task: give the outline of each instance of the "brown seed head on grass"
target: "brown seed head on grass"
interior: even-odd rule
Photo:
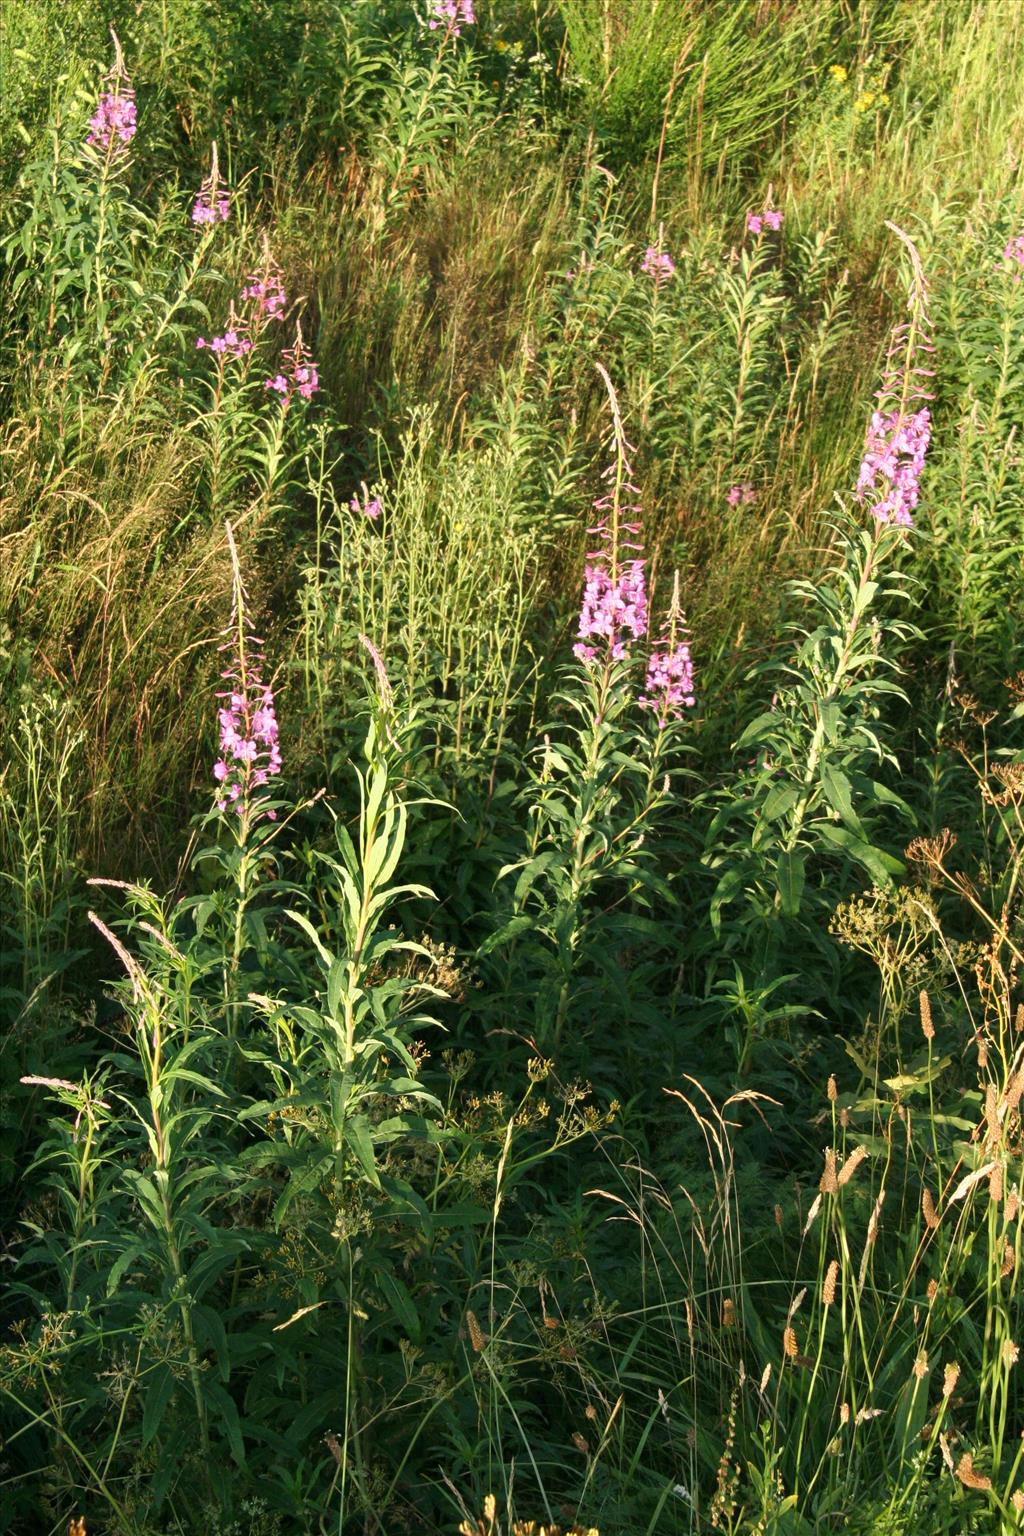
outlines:
[[[1000,1274],[1001,1278],[1006,1278],[1013,1273],[1016,1267],[1016,1259],[1015,1250],[1008,1240],[1004,1240],[1003,1257]]]
[[[867,1149],[862,1145],[855,1148],[851,1154],[847,1157],[838,1173],[838,1184],[843,1187],[853,1176],[860,1165],[867,1157]]]
[[[922,1380],[927,1376],[929,1367],[927,1351],[922,1349],[918,1354],[915,1360],[912,1370],[913,1375],[918,1381]]]
[[[823,1284],[822,1299],[824,1307],[828,1307],[834,1304],[836,1291],[836,1287],[839,1271],[839,1265],[837,1260],[833,1259],[829,1264]]]
[[[960,1366],[955,1362],[950,1362],[945,1366],[942,1393],[943,1397],[949,1398],[954,1390],[960,1375]]]
[[[964,1486],[977,1491],[988,1491],[992,1489],[992,1483],[991,1479],[976,1472],[973,1463],[973,1455],[969,1452],[964,1452],[956,1466],[956,1475]]]
[[[836,1169],[836,1152],[834,1148],[830,1147],[825,1150],[825,1167],[819,1183],[819,1190],[824,1194],[834,1194],[838,1188]]]
[[[996,1086],[991,1080],[986,1087],[984,1112],[986,1125],[988,1143],[993,1147],[999,1144],[1002,1130]]]
[[[922,1209],[925,1222],[928,1229],[933,1230],[939,1226],[939,1216],[936,1210],[932,1194],[926,1185],[922,1193]]]
[[[930,999],[926,990],[921,990],[919,997],[920,1016],[922,1032],[927,1041],[934,1040],[935,1034]]]
[[[1019,1348],[1012,1340],[1006,1339],[1003,1344],[1001,1353],[1004,1366],[1008,1369],[1018,1362],[1019,1356]]]
[[[484,1349],[486,1340],[475,1314],[471,1309],[466,1311],[466,1322],[471,1344],[475,1352],[480,1353]]]
[[[784,1353],[786,1357],[795,1360],[799,1353],[799,1349],[796,1332],[791,1326],[787,1326],[784,1331],[783,1340]]]
[[[827,1095],[829,1102],[835,1103],[838,1097],[838,1091],[837,1082],[834,1074],[830,1074],[827,1084]]]

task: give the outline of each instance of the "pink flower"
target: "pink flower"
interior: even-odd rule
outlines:
[[[432,0],[428,22],[428,26],[431,31],[443,28],[448,36],[455,38],[461,35],[462,26],[473,25],[476,21],[473,4],[473,0]]]
[[[656,247],[649,246],[646,250],[640,269],[643,274],[653,277],[657,285],[673,275],[676,269],[674,261],[668,253],[659,251]]]
[[[365,485],[363,487],[364,500],[360,502],[358,495],[354,494],[349,503],[351,510],[364,516],[371,521],[376,521],[381,516],[383,509],[380,498],[368,496]]]
[[[1011,270],[1014,263],[1020,268],[1024,268],[1024,230],[1021,233],[1009,240],[1003,250],[1003,260],[1011,265]],[[1021,275],[1018,271],[1015,279],[1019,281]]]
[[[252,351],[253,341],[238,329],[240,322],[233,320],[224,334],[208,339],[199,336],[196,341],[196,347],[201,350],[207,347],[219,356],[240,359]]]
[[[265,320],[282,318],[288,304],[281,270],[265,244],[261,270],[248,278],[242,289],[240,297],[242,302],[253,305],[255,323],[261,325]]]
[[[263,658],[259,641],[249,630],[246,593],[236,563],[235,590],[232,619],[220,650],[231,653],[230,667],[221,675],[229,686],[219,696],[218,716],[220,755],[213,765],[213,778],[222,788],[214,804],[221,813],[233,806],[237,813],[271,817],[260,792],[281,769],[282,763],[273,693],[261,680]],[[233,536],[230,543],[234,557]]]
[[[208,176],[204,182],[194,202],[191,214],[191,221],[196,225],[207,225],[227,221],[230,215],[230,191],[225,187],[215,185]]]
[[[906,527],[913,526],[912,511],[917,507],[919,496],[919,479],[929,444],[931,431],[929,409],[923,408],[907,415],[895,410],[885,413],[876,410],[872,415],[856,490],[858,500],[865,500],[869,492],[877,498],[870,509],[877,522]]]
[[[660,639],[648,658],[644,690],[638,700],[640,706],[655,712],[659,729],[663,731],[670,719],[682,719],[682,708],[691,708],[695,705],[693,667],[679,594],[679,577],[677,571],[674,577],[672,598],[662,626]]]
[[[293,391],[308,401],[319,388],[319,379],[317,367],[307,355],[302,341],[301,328],[297,328],[294,346],[284,352],[283,357],[287,373],[279,373],[274,377],[265,381],[264,388],[278,393],[286,406],[290,403]]]
[[[643,559],[639,542],[639,521],[624,521],[622,513],[637,515],[642,511],[638,502],[623,499],[640,495],[637,489],[627,478],[631,468],[625,458],[626,445],[622,438],[622,468],[615,462],[604,471],[605,480],[620,476],[612,491],[594,501],[594,509],[603,515],[591,531],[600,541],[598,548],[587,555],[576,645],[572,648],[577,658],[589,664],[597,657],[597,648],[587,642],[600,639],[605,656],[613,660],[625,659],[629,643],[644,638],[649,624]]]
[[[731,486],[726,494],[727,504],[731,506],[742,504],[751,504],[757,500],[757,492],[749,481]]]
[[[137,131],[136,106],[133,92],[125,75],[113,82],[114,89],[103,91],[89,125],[90,131],[86,140],[87,145],[100,149],[104,154],[117,153],[132,140]]]
[[[760,212],[752,210],[748,212],[746,219],[746,227],[748,232],[757,235],[761,235],[764,229],[777,231],[782,227],[783,215],[781,211],[771,207],[771,188],[763,208]]]

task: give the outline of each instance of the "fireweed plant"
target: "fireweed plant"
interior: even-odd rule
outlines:
[[[834,952],[820,929],[820,915],[834,900],[834,875],[852,862],[883,887],[904,869],[886,849],[881,829],[887,817],[909,826],[912,814],[905,802],[877,776],[877,766],[896,762],[880,728],[880,702],[887,696],[906,698],[898,682],[896,649],[912,632],[893,612],[909,600],[908,583],[893,562],[906,541],[929,438],[929,411],[921,405],[930,354],[927,284],[915,246],[897,229],[910,257],[909,320],[895,330],[877,409],[872,415],[857,484],[857,500],[871,499],[869,528],[839,520],[835,563],[824,582],[793,584],[792,592],[817,616],[814,626],[792,625],[802,637],[791,661],[780,669],[773,664],[756,672],[776,683],[770,708],[746,726],[736,745],[746,764],[724,792],[709,828],[705,861],[719,875],[710,908],[712,928],[721,941],[720,960],[731,960],[735,976],[716,980],[736,1046],[738,1070],[746,1068],[754,1042],[774,1014],[766,1003],[781,987],[779,957],[783,933],[794,924],[830,966]],[[742,905],[743,916],[724,916],[733,903]]]
[[[228,512],[247,490],[254,473],[260,489],[259,507],[264,516],[274,509],[279,488],[302,453],[301,442],[293,447],[289,426],[292,405],[310,401],[319,389],[319,372],[303,340],[301,322],[296,318],[292,345],[281,348],[280,336],[290,309],[282,273],[265,238],[259,268],[245,280],[237,299],[231,303],[224,332],[209,338],[199,335],[194,344],[197,351],[211,353],[215,363],[209,386],[209,406],[200,419],[209,441],[209,498],[212,509]],[[272,353],[279,351],[275,367]]]
[[[661,633],[643,660],[650,624],[637,495],[618,398],[607,371],[598,363],[610,405],[612,459],[602,475],[606,488],[593,504],[599,520],[587,530],[593,546],[586,559],[573,667],[557,698],[573,721],[568,731],[546,734],[529,787],[520,800],[527,817],[527,848],[522,857],[501,869],[499,881],[514,881],[510,914],[501,929],[484,943],[483,954],[503,949],[510,978],[528,950],[529,991],[535,999],[531,1036],[542,1051],[559,1049],[571,1014],[580,1026],[605,958],[623,944],[652,936],[644,915],[656,891],[664,899],[668,889],[656,872],[647,842],[671,797],[671,778],[665,767],[678,756],[678,724],[695,701],[693,671],[676,585]]]

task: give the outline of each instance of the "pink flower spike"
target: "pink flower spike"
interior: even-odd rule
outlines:
[[[659,251],[657,247],[649,246],[646,250],[640,269],[642,273],[652,277],[657,285],[674,275],[676,269],[674,261],[668,253]]]
[[[664,730],[670,719],[682,719],[682,708],[692,708],[695,704],[693,667],[683,613],[679,599],[679,577],[676,571],[670,606],[662,626],[661,637],[649,656],[643,693],[638,700],[641,707],[655,712],[659,730]]]
[[[762,232],[763,224],[763,219],[761,215],[752,211],[747,214],[746,227],[748,232],[753,234],[758,235]]]
[[[282,767],[272,690],[263,683],[261,675],[263,660],[258,639],[252,632],[247,613],[248,600],[241,577],[232,530],[227,526],[234,571],[234,601],[231,621],[225,633],[224,647],[231,653],[232,664],[225,674],[231,688],[218,696],[226,702],[217,709],[220,755],[212,766],[213,777],[220,788],[214,801],[220,814],[232,809],[252,821],[266,813],[263,789]]]

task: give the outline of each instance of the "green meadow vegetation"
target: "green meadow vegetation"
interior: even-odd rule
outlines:
[[[8,0],[0,42],[0,732],[0,1531],[27,1536],[1003,1536],[1024,1526],[1024,7],[1010,0],[477,0]]]

